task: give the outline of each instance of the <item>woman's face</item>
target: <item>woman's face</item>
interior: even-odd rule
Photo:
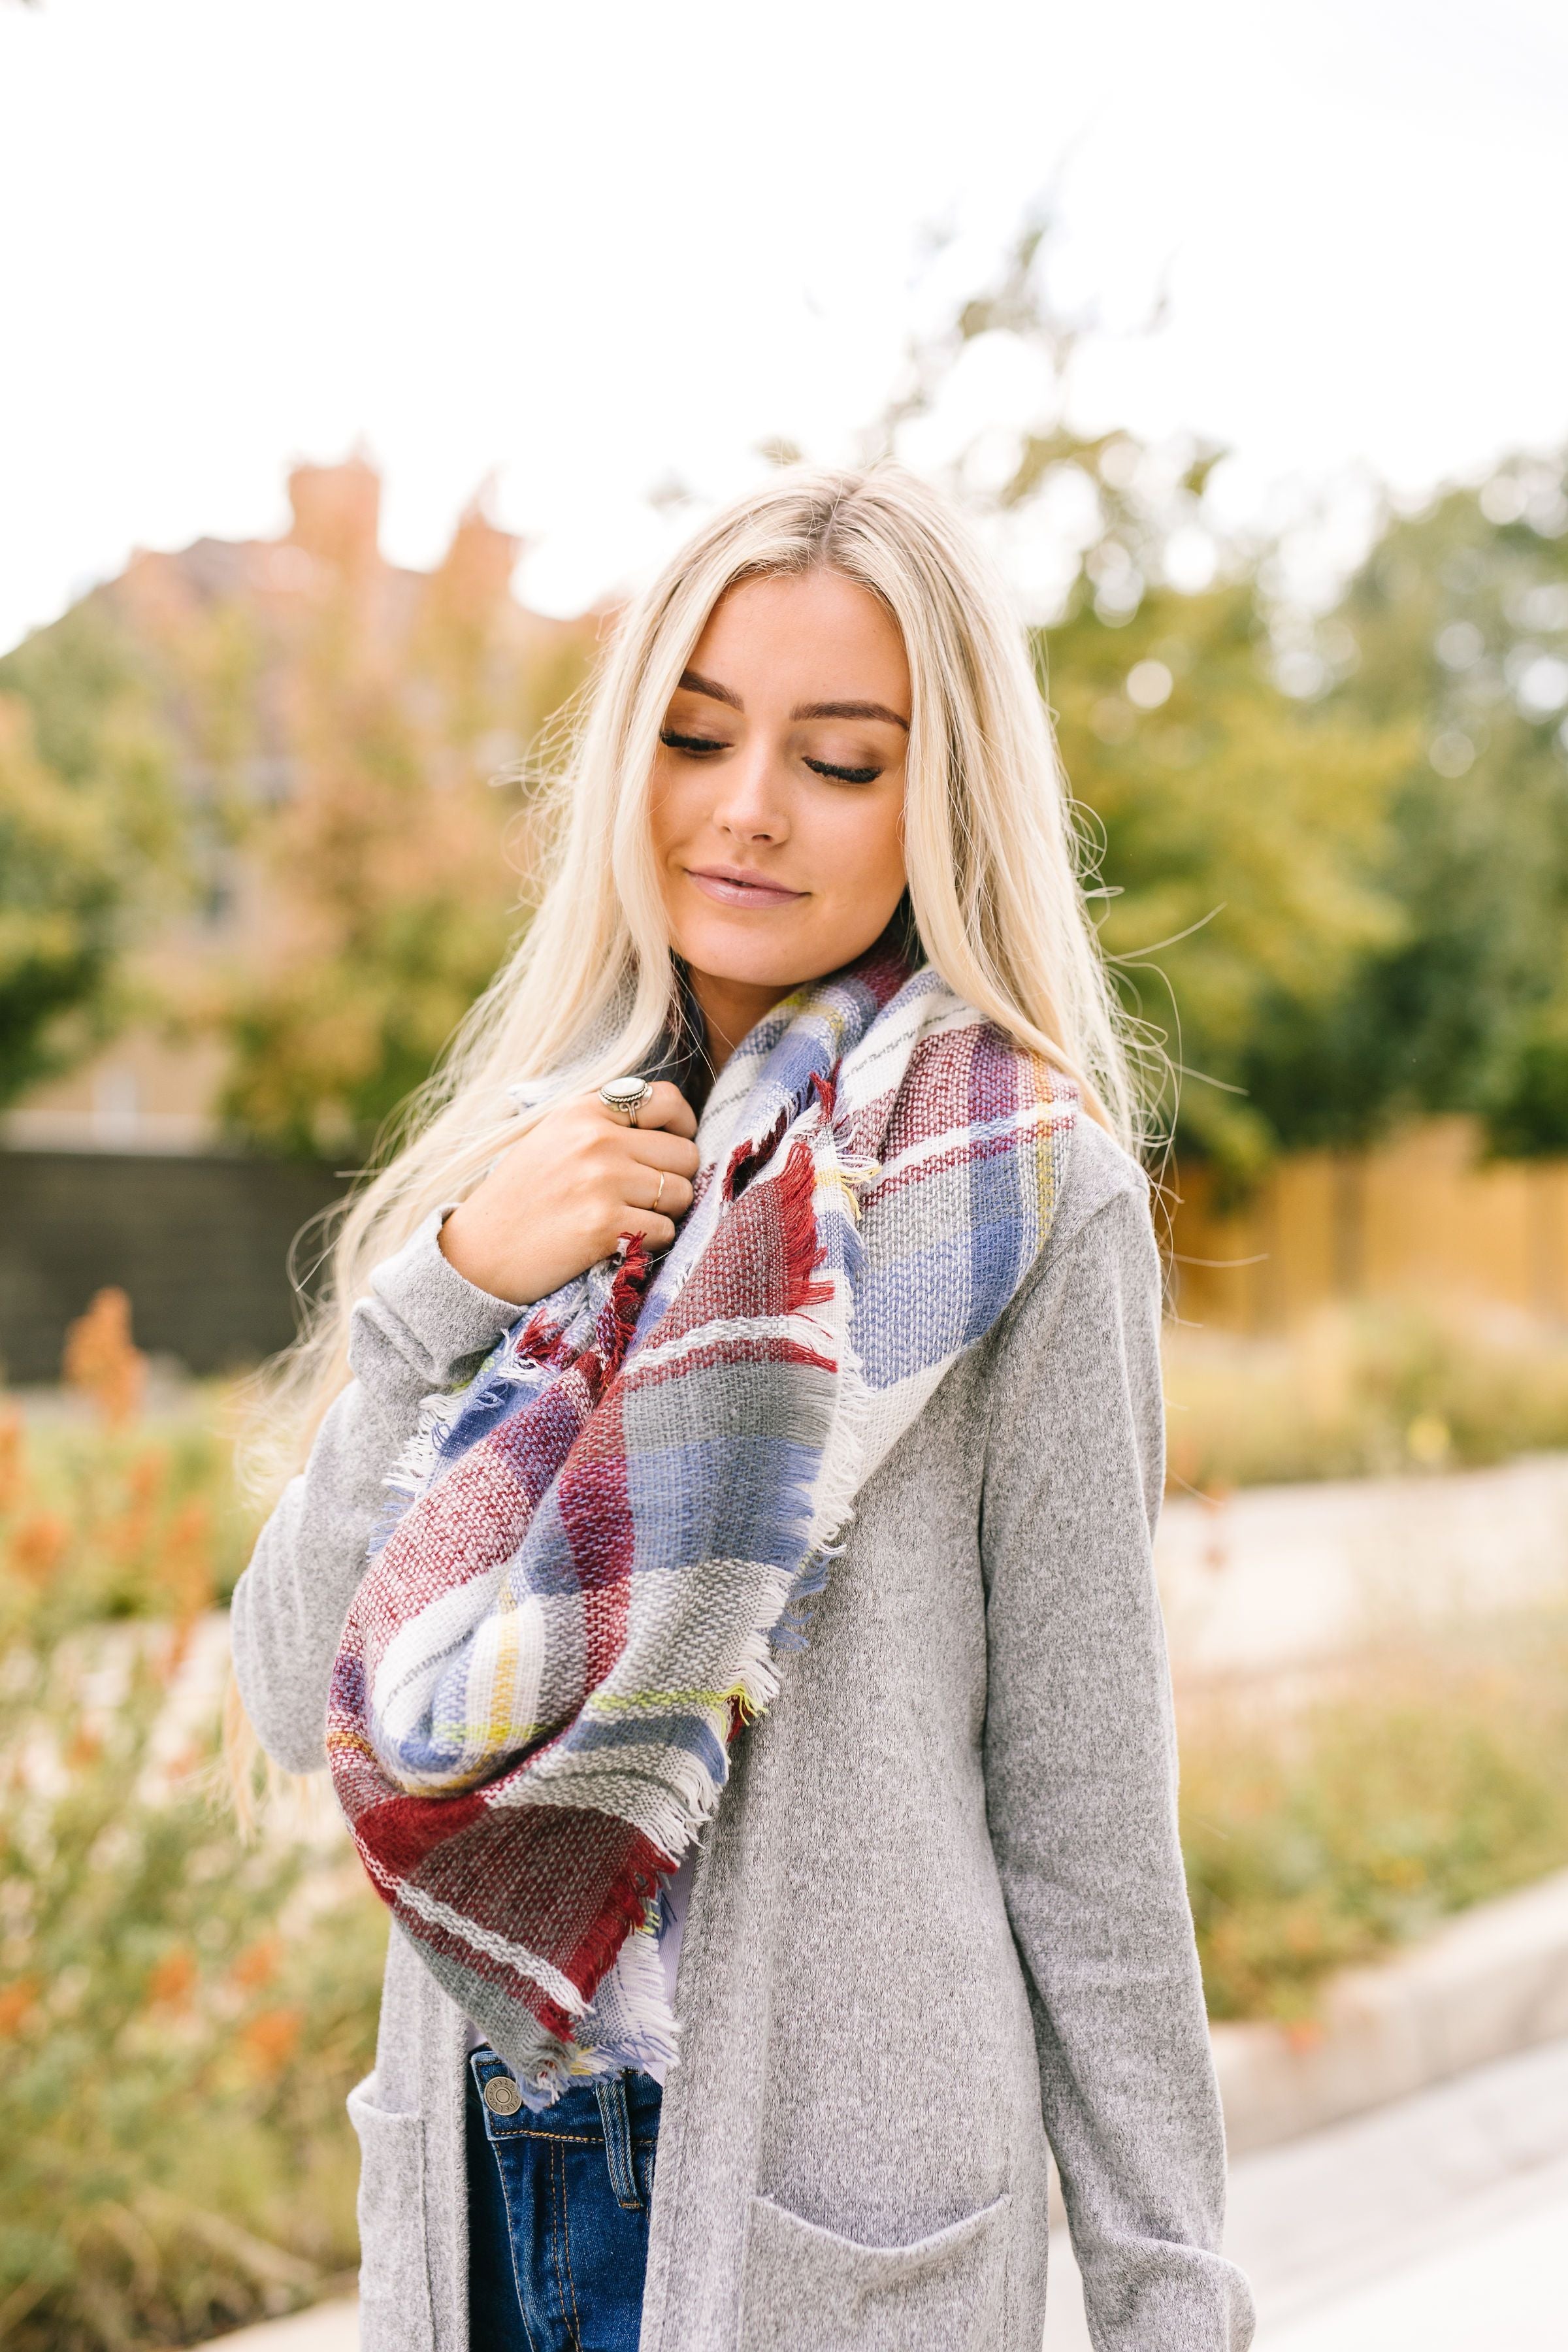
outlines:
[[[911,694],[908,666],[899,628],[879,600],[839,573],[820,569],[803,575],[761,577],[736,584],[716,605],[666,715],[653,782],[651,827],[672,944],[688,963],[714,1048],[725,1050],[792,987],[846,965],[880,937],[906,887],[901,824]]]

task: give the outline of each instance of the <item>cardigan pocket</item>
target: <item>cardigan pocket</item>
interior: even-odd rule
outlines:
[[[996,2352],[1005,2340],[1006,2218],[1011,2198],[1006,2195],[927,2238],[897,2247],[869,2247],[822,2229],[760,2196],[751,2200],[743,2272],[738,2352]]]
[[[360,2316],[362,2352],[434,2352],[435,2332],[426,2245],[425,2126],[420,2115],[388,2111],[374,2104],[374,2075],[352,2089],[346,2105],[362,2148],[357,2210],[361,2248]]]

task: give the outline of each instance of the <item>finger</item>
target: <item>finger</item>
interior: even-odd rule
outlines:
[[[646,1198],[640,1198],[637,1205],[656,1213],[678,1219],[685,1215],[693,1202],[693,1187],[683,1176],[667,1170],[651,1168],[645,1170],[647,1190]]]
[[[665,1130],[654,1129],[629,1135],[627,1139],[628,1154],[633,1164],[657,1171],[665,1171],[689,1178],[694,1177],[700,1165],[700,1154],[696,1144],[683,1136]]]
[[[652,1252],[664,1252],[673,1245],[677,1229],[671,1219],[650,1211],[628,1208],[624,1214],[620,1228],[621,1237],[633,1234],[642,1239]]]
[[[697,1122],[689,1104],[671,1082],[658,1081],[654,1084],[650,1097],[640,1105],[636,1114],[635,1126],[644,1130],[666,1129],[689,1139],[696,1137]]]

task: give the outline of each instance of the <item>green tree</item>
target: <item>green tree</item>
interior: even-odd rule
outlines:
[[[1321,636],[1330,684],[1322,711],[1346,727],[1403,731],[1405,740],[1376,883],[1402,911],[1400,932],[1360,959],[1328,998],[1310,1007],[1271,1005],[1248,1058],[1255,1100],[1304,1106],[1306,1139],[1356,1142],[1399,1114],[1463,1110],[1482,1118],[1496,1150],[1516,1155],[1568,1150],[1568,509],[1563,463],[1515,458],[1478,488],[1453,488],[1415,517],[1392,517]]]
[[[1271,637],[1254,577],[1243,572],[1197,594],[1152,584],[1131,614],[1107,620],[1082,592],[1045,639],[1064,762],[1103,841],[1099,869],[1116,894],[1108,900],[1101,935],[1131,1010],[1165,1031],[1174,1068],[1175,1139],[1182,1151],[1213,1160],[1234,1183],[1254,1176],[1276,1151],[1307,1140],[1306,1106],[1268,1083],[1266,1037],[1281,1007],[1310,1023],[1370,953],[1398,939],[1400,911],[1380,883],[1386,803],[1403,738],[1398,723],[1372,728],[1300,705],[1274,683]]]
[[[182,873],[170,751],[132,654],[100,604],[90,599],[55,626],[30,638],[0,663],[0,1104],[83,1056],[123,1021],[132,1000],[124,978],[124,955],[152,913],[171,904]]]
[[[1154,448],[1122,432],[1091,436],[1073,426],[1069,394],[1081,324],[1063,316],[1048,293],[1047,230],[1036,223],[1022,236],[992,286],[963,301],[947,327],[911,351],[907,379],[868,445],[910,454],[911,438],[939,418],[954,377],[998,340],[1032,356],[1043,389],[1038,414],[1001,449],[994,432],[962,448],[947,467],[950,482],[1021,572],[1042,550],[1057,562],[1037,641],[1070,785],[1079,806],[1088,877],[1103,908],[1102,940],[1154,1069],[1166,1063],[1165,1115],[1179,1148],[1244,1182],[1278,1150],[1303,1139],[1303,1121],[1288,1088],[1259,1089],[1269,1025],[1294,1017],[1309,1026],[1373,950],[1393,949],[1404,919],[1384,879],[1388,799],[1415,740],[1407,712],[1329,709],[1285,690],[1272,615],[1260,583],[1268,549],[1228,541],[1215,521],[1209,480],[1221,451],[1201,441]]]
[[[182,1042],[216,1034],[226,1052],[216,1111],[236,1142],[272,1152],[363,1159],[389,1117],[419,1084],[515,935],[525,884],[508,845],[526,797],[492,781],[517,769],[543,720],[581,681],[595,633],[526,614],[510,594],[517,544],[471,509],[431,575],[389,565],[377,546],[379,485],[371,467],[353,459],[342,467],[296,468],[294,528],[281,542],[202,542],[175,555],[148,554],[0,665],[16,711],[0,750],[0,1093],[15,1093],[99,1042],[132,1010]],[[152,934],[145,911],[178,870],[191,919]]]
[[[497,769],[512,775],[542,722],[582,680],[593,638],[529,620],[509,593],[516,545],[471,511],[437,571],[414,584],[415,612],[390,641],[353,559],[323,570],[310,619],[288,653],[285,738],[290,788],[280,803],[254,815],[247,838],[283,913],[283,940],[268,958],[232,975],[216,1014],[231,1057],[219,1108],[233,1133],[264,1150],[303,1155],[368,1156],[390,1118],[426,1077],[458,1023],[493,975],[524,919],[525,877],[510,844],[525,803],[520,786],[496,783]]]

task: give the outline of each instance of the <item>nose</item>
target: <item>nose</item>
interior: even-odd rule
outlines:
[[[738,755],[718,771],[712,821],[717,829],[739,842],[782,842],[787,835],[786,779],[781,763],[765,740],[748,742]]]

